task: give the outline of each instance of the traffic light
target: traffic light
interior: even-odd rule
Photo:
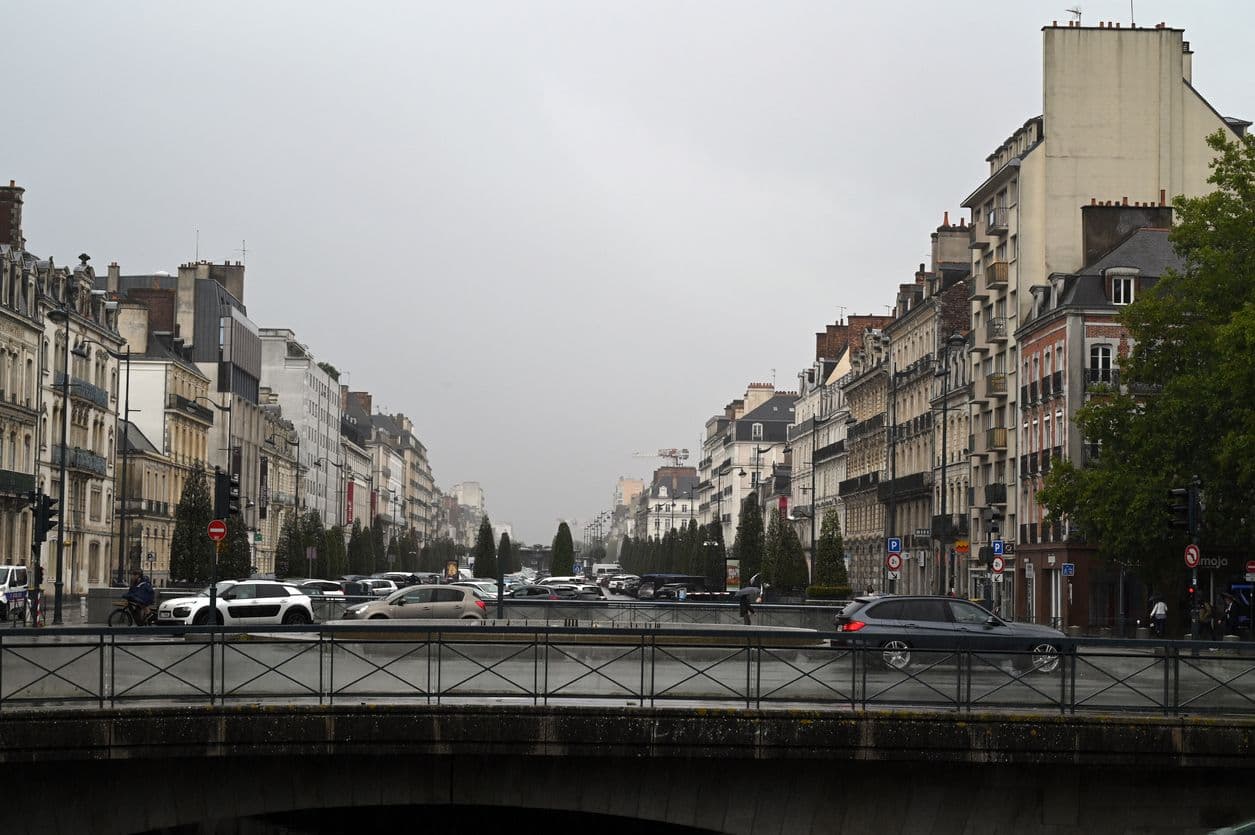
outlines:
[[[59,500],[39,493],[33,506],[34,520],[34,527],[33,538],[36,543],[46,541],[48,533],[57,527],[59,514],[58,508]]]
[[[1171,514],[1170,527],[1185,530],[1190,529],[1190,511],[1191,497],[1189,488],[1173,488],[1168,491],[1169,497],[1169,509]]]
[[[239,475],[225,473],[215,467],[214,518],[223,519],[240,514],[240,500]]]

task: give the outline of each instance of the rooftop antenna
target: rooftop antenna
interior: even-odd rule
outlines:
[[[1130,20],[1131,28],[1136,28],[1134,13],[1134,0],[1130,0]]]
[[[199,230],[198,227],[195,231],[195,260],[199,262]]]
[[[839,322],[844,321],[845,317],[845,313],[848,307],[841,305],[836,305],[839,312]]]
[[[1070,14],[1074,15],[1078,26],[1081,25],[1082,14],[1082,10],[1079,4],[1066,10]]]
[[[771,368],[772,378],[772,387],[774,391],[776,387],[776,368]]]
[[[241,253],[241,263],[246,265],[246,257],[248,251],[246,247],[246,241],[242,239],[242,245],[240,249],[236,250],[237,252]]]

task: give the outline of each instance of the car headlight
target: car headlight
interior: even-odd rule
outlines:
[[[180,606],[173,609],[173,616],[177,618],[185,618],[190,615],[192,609],[188,606]]]

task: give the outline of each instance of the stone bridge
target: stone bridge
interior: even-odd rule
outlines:
[[[836,710],[763,710],[512,704],[471,705],[386,703],[353,705],[169,706],[122,709],[44,709],[0,714],[0,765],[11,810],[37,808],[37,816],[10,815],[9,828],[43,833],[174,832],[281,832],[258,816],[353,807],[505,807],[572,812],[649,831],[653,823],[732,833],[960,833],[1201,832],[1255,817],[1249,787],[1255,776],[1255,720],[1213,718]]]

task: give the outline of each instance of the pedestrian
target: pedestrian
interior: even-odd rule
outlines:
[[[751,625],[751,615],[753,611],[751,604],[751,594],[742,594],[740,598],[740,615],[743,621],[744,625]]]
[[[1226,634],[1238,635],[1238,615],[1234,597],[1230,594],[1223,592],[1221,596],[1223,605],[1223,609],[1220,615],[1220,622],[1224,624],[1223,628]]]
[[[956,593],[954,587],[950,587],[947,597],[954,598],[956,597]]]
[[[1210,601],[1204,601],[1199,611],[1199,615],[1200,631],[1208,635],[1214,640],[1216,636],[1216,628],[1217,612]]]
[[[1166,624],[1168,613],[1168,609],[1166,603],[1160,598],[1152,598],[1153,604],[1150,613],[1153,631],[1156,637],[1163,638],[1166,634]]]

